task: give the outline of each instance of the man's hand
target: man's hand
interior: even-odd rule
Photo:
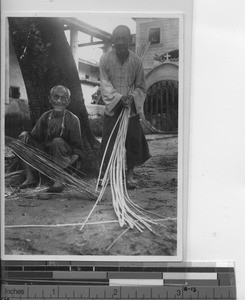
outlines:
[[[126,106],[127,100],[127,96],[122,96],[120,100],[124,106]]]
[[[129,108],[134,101],[134,97],[131,95],[129,96],[123,96],[122,95],[121,100],[126,108]]]
[[[73,154],[71,157],[71,161],[70,163],[71,167],[78,159],[80,157],[76,154]]]
[[[29,133],[27,131],[23,131],[19,136],[19,140],[23,142],[24,143],[28,143],[29,139]]]

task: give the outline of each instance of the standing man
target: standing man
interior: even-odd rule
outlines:
[[[105,103],[105,111],[102,138],[100,153],[100,159],[102,159],[109,137],[118,118],[122,109],[129,106],[131,110],[126,141],[127,185],[130,190],[136,188],[136,183],[133,179],[133,171],[135,166],[143,164],[150,156],[147,142],[143,133],[140,121],[140,113],[143,113],[144,102],[146,95],[146,91],[143,66],[140,58],[129,49],[131,37],[130,29],[126,26],[120,25],[113,30],[112,37],[112,41],[114,49],[102,55],[100,62],[100,70],[101,92],[103,100]],[[105,159],[103,169],[105,170],[112,151],[116,136],[118,130],[115,130],[110,142]]]
[[[50,92],[50,98],[49,98],[52,109],[44,113],[37,122],[31,132],[24,131],[20,134],[19,138],[22,142],[30,144],[52,156],[54,162],[62,168],[64,169],[71,165],[81,157],[84,155],[84,148],[81,133],[80,122],[77,116],[76,116],[68,110],[66,108],[70,101],[70,90],[64,86],[60,85],[53,87]],[[25,182],[20,187],[21,189],[37,185],[37,179],[34,170],[27,164],[25,164],[26,176]],[[63,188],[62,184],[57,180],[48,190],[48,192],[61,192]]]

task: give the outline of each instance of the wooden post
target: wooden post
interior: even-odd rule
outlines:
[[[156,85],[156,98],[155,109],[156,123],[155,127],[158,129],[159,129],[158,122],[158,118],[159,120],[158,115],[158,102],[160,98],[160,85],[158,82]]]
[[[150,101],[150,122],[152,125],[153,115],[153,101],[155,94],[155,87],[156,86],[152,87]]]
[[[70,45],[73,56],[78,70],[78,30],[74,29],[71,29],[70,32]]]
[[[172,130],[175,130],[175,112],[174,114],[175,110],[175,104],[174,100],[175,94],[175,88],[174,83],[172,83],[171,94],[171,107],[170,116],[171,120]]]
[[[9,88],[10,90],[9,81],[9,65],[10,61],[9,52],[9,28],[7,19],[6,17],[5,22],[3,22],[3,26],[5,26],[5,46],[4,50],[5,52],[3,55],[4,58],[5,56],[5,73],[3,79],[4,77],[5,83],[5,92],[4,96],[5,100],[5,104],[9,104]]]
[[[148,113],[149,105],[149,100],[152,99],[148,96],[151,95],[151,87],[150,87],[147,92],[147,95],[145,100],[144,109],[144,113],[146,118],[148,118],[149,112]]]
[[[169,130],[169,86],[167,81],[166,83],[166,129],[168,133]]]
[[[105,53],[111,50],[112,50],[112,46],[110,42],[104,42],[104,43],[103,47],[101,47],[103,51],[103,53]]]
[[[163,82],[161,82],[160,89],[160,130],[163,130],[164,125],[163,118]]]

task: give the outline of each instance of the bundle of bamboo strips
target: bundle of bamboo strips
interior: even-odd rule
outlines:
[[[90,199],[95,199],[99,196],[94,191],[94,187],[80,179],[73,176],[64,170],[63,168],[53,161],[52,157],[46,153],[32,146],[10,137],[6,136],[5,139],[6,146],[7,146],[22,160],[41,173],[49,178],[54,181],[59,180],[65,187],[71,187],[75,190],[80,192],[79,193]]]
[[[148,42],[146,43],[141,45],[141,49],[140,47],[137,52],[138,52],[137,54],[141,59],[143,61],[147,51],[151,43],[152,42]]]
[[[112,197],[113,206],[116,214],[118,218],[119,224],[121,227],[125,225],[129,226],[131,228],[137,228],[141,233],[144,228],[147,228],[152,231],[151,224],[158,224],[152,219],[146,216],[149,214],[143,209],[139,206],[133,203],[128,194],[126,184],[126,161],[125,157],[126,155],[125,144],[128,126],[130,112],[130,108],[125,108],[119,117],[118,121],[120,121],[116,140],[110,158],[109,162],[106,169],[102,183],[102,188],[100,194],[99,199],[101,199],[105,191],[106,186],[110,182]],[[103,162],[105,155],[104,153],[100,170],[100,176],[101,173]],[[98,181],[97,186],[98,188]]]

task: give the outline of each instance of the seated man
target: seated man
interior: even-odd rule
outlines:
[[[52,109],[46,112],[40,117],[32,131],[30,132],[25,131],[20,134],[19,139],[24,142],[30,144],[52,156],[54,162],[56,163],[64,169],[73,164],[80,156],[82,157],[84,153],[84,147],[81,134],[80,122],[77,116],[76,116],[68,110],[66,108],[70,101],[70,93],[69,89],[61,85],[53,87],[50,92],[50,96],[49,100],[52,106]],[[34,171],[29,165],[25,164],[26,174],[26,180],[20,187],[21,189],[37,185],[37,179],[35,176]],[[48,190],[48,192],[61,192],[63,188],[62,184],[57,180]]]

